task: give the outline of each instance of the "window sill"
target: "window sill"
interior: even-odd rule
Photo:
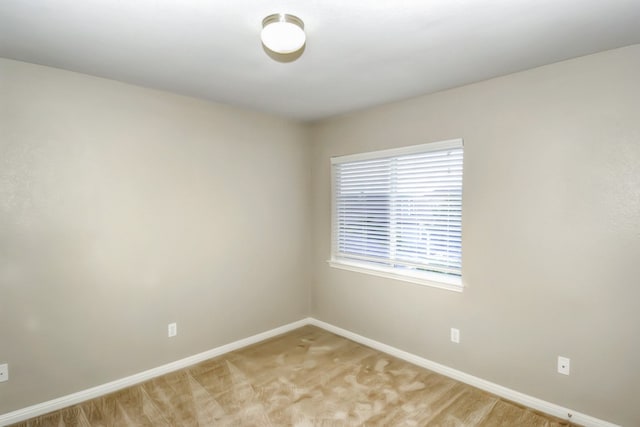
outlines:
[[[342,260],[327,260],[330,266],[336,268],[397,280],[458,292],[463,292],[463,287],[461,277],[450,277],[434,273],[426,273],[413,275],[401,274],[390,268],[372,266],[368,264]]]

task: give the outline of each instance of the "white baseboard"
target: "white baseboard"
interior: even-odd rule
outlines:
[[[308,318],[309,323],[316,326],[359,343],[419,366],[425,368],[515,402],[551,415],[588,427],[620,427],[617,425],[534,397],[533,397],[449,367],[363,336],[350,331],[313,318]]]
[[[192,365],[265,340],[301,327],[310,323],[310,319],[307,318],[278,327],[225,345],[139,373],[117,380],[68,395],[45,402],[0,415],[0,426],[5,426],[22,421],[105,395],[113,392]]]
[[[310,317],[258,334],[176,361],[127,377],[52,400],[0,415],[0,426],[4,426],[22,421],[108,394],[113,392],[195,364],[273,337],[310,324],[417,365],[523,405],[566,420],[589,427],[620,427],[614,424],[513,390],[393,347],[319,320]]]

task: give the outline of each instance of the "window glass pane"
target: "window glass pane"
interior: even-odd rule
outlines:
[[[398,271],[411,273],[432,272],[448,275],[461,276],[461,231],[463,150],[461,140],[445,146],[428,144],[410,148],[410,153],[394,155],[388,149],[381,158],[376,158],[376,153],[366,153],[363,161],[350,156],[344,160],[337,158],[333,162],[334,195],[333,255],[334,260],[353,260],[374,265],[385,265]]]

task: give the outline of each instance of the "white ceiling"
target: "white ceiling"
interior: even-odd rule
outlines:
[[[374,105],[436,91],[608,49],[640,43],[640,0],[226,0],[0,0],[0,56],[99,76],[305,120],[314,120]],[[308,39],[304,54],[294,62],[284,63],[275,61],[265,54],[259,39],[262,18],[276,12],[295,14],[304,20]]]

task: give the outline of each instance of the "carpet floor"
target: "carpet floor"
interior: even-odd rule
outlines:
[[[114,393],[14,425],[21,427],[118,426],[414,426],[535,426],[544,427],[573,426],[567,422],[518,405],[436,373],[419,367],[312,326],[307,326],[286,334]]]

